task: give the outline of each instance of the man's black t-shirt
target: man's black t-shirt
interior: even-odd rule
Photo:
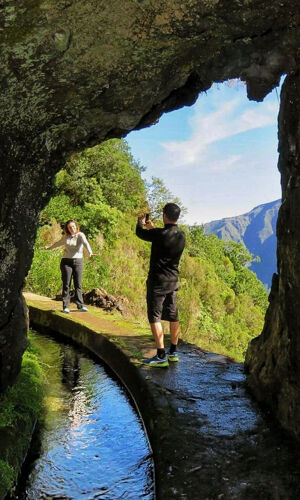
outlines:
[[[144,229],[142,222],[138,222],[136,228],[136,235],[143,240],[146,241],[152,242],[150,264],[148,276],[148,281],[154,286],[162,286],[175,289],[177,285],[179,272],[178,267],[181,256],[185,246],[185,233],[175,224],[165,224],[164,228]]]

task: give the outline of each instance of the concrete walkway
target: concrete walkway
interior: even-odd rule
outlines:
[[[110,366],[130,392],[142,416],[152,448],[155,464],[157,498],[161,500],[172,499],[204,500],[225,499],[300,499],[300,456],[297,447],[273,424],[267,421],[247,392],[242,365],[223,356],[202,351],[199,347],[184,343],[180,343],[180,361],[164,369],[143,367],[139,362],[142,357],[151,355],[155,352],[151,336],[137,324],[126,321],[120,315],[107,313],[89,306],[89,313],[80,313],[74,308],[69,316],[60,312],[61,304],[50,299],[27,293],[25,297],[30,311],[30,319],[33,327],[51,332],[58,332],[85,346]]]

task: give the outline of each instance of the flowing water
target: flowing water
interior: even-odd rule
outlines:
[[[154,499],[153,470],[153,462],[147,438],[143,426],[124,389],[101,364],[92,360],[89,356],[69,344],[61,343],[46,336],[33,333],[34,342],[40,351],[47,375],[47,392],[45,400],[45,414],[44,421],[39,431],[39,443],[38,456],[28,465],[20,487],[14,498],[35,500],[40,499]]]

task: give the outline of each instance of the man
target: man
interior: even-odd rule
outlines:
[[[177,305],[178,276],[179,274],[178,267],[181,255],[185,246],[185,233],[178,228],[177,223],[180,213],[180,207],[174,203],[167,203],[163,210],[163,216],[164,228],[154,228],[152,221],[146,221],[144,217],[138,219],[136,230],[136,235],[143,240],[152,242],[149,272],[147,282],[147,306],[148,318],[155,341],[157,350],[157,354],[154,357],[144,360],[143,363],[155,367],[167,367],[170,361],[178,361],[177,347],[179,332],[179,325]],[[167,356],[164,347],[164,337],[161,320],[169,321],[170,325],[171,345]]]

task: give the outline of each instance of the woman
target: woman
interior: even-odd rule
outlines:
[[[63,285],[62,293],[63,305],[63,313],[69,313],[70,295],[70,288],[72,277],[73,277],[75,292],[75,300],[78,310],[85,312],[88,310],[83,304],[82,289],[82,274],[84,265],[83,260],[83,250],[85,246],[90,258],[94,255],[91,248],[84,233],[80,232],[79,226],[75,220],[71,219],[66,222],[64,228],[64,233],[61,239],[45,249],[48,250],[63,246],[65,247],[63,257],[60,264],[61,273]]]

